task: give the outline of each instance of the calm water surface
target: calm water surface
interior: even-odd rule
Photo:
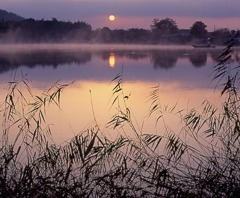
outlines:
[[[75,45],[11,45],[9,46],[0,46],[0,60],[1,102],[6,92],[6,82],[14,80],[21,80],[23,76],[30,80],[30,85],[34,94],[39,95],[51,87],[55,82],[66,83],[75,82],[62,93],[61,109],[50,106],[47,110],[47,119],[49,124],[52,124],[52,128],[54,139],[58,142],[62,142],[72,137],[72,136],[93,125],[94,115],[103,132],[108,136],[113,137],[128,132],[120,130],[111,130],[111,128],[106,128],[106,124],[116,112],[116,108],[111,106],[113,98],[112,95],[112,90],[116,83],[111,81],[118,73],[122,73],[123,85],[124,94],[128,96],[127,104],[131,110],[133,120],[139,132],[144,133],[161,133],[162,126],[156,126],[154,119],[148,117],[149,113],[150,102],[148,102],[148,96],[154,86],[159,85],[160,91],[159,93],[161,106],[166,109],[165,116],[165,122],[174,130],[178,129],[180,121],[177,116],[167,113],[169,109],[177,104],[175,112],[182,109],[187,110],[193,107],[199,107],[204,100],[208,99],[214,104],[218,105],[220,101],[218,89],[214,91],[215,83],[211,81],[213,77],[213,67],[216,63],[216,58],[220,53],[222,49],[218,48],[214,49],[195,49],[190,46],[185,47],[173,46],[129,46],[97,45],[99,46]],[[238,51],[234,51],[233,61],[239,62],[239,56]]]

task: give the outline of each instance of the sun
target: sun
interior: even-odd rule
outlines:
[[[117,18],[113,15],[111,15],[108,17],[110,21],[113,21]]]

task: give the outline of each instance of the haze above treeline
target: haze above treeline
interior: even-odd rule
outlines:
[[[174,19],[166,17],[167,18],[154,18],[152,24],[149,24],[149,29],[136,28],[124,29],[111,29],[107,27],[98,28],[94,30],[91,25],[83,21],[72,22],[68,21],[60,21],[54,17],[52,20],[44,20],[26,19],[13,13],[10,13],[4,10],[0,10],[0,43],[76,43],[118,43],[125,44],[123,43],[138,44],[180,44],[203,43],[211,42],[213,44],[218,45],[222,45],[234,36],[238,44],[240,43],[240,30],[232,30],[225,28],[217,29],[212,32],[208,32],[206,24],[202,21],[195,21],[189,29],[181,29]]]

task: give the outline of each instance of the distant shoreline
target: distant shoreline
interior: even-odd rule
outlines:
[[[74,50],[72,51],[79,50],[89,51],[104,50],[159,50],[163,49],[174,50],[178,49],[187,50],[196,49],[191,45],[164,45],[158,44],[160,45],[138,44],[84,44],[62,43],[50,43],[52,44],[46,43],[38,43],[40,44],[34,43],[36,44],[0,44],[0,52],[5,51],[17,52],[20,51],[27,51],[32,50],[30,51],[47,50]],[[197,50],[207,50],[205,49],[212,50],[222,48],[225,46],[217,46],[217,47],[213,49],[209,48],[205,48],[199,49]]]

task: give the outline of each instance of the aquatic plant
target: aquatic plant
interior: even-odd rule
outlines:
[[[154,86],[149,95],[149,109],[148,116],[155,120],[155,125],[161,125],[161,130],[154,133],[144,132],[133,119],[131,107],[127,106],[131,96],[124,93],[124,82],[120,73],[113,80],[111,108],[115,110],[115,114],[110,119],[107,125],[108,129],[115,131],[119,130],[126,132],[114,139],[107,138],[95,119],[94,126],[82,131],[64,144],[58,145],[51,139],[51,127],[47,124],[46,115],[50,104],[60,108],[61,94],[70,84],[56,84],[39,96],[33,96],[27,80],[9,82],[9,91],[1,106],[2,129],[3,127],[0,149],[0,197],[237,197],[240,192],[240,174],[239,166],[240,162],[239,145],[240,130],[238,84],[239,80],[238,71],[240,66],[231,68],[231,55],[234,41],[232,39],[219,57],[219,61],[214,68],[215,73],[213,79],[217,81],[222,90],[220,94],[224,101],[220,110],[208,101],[204,101],[201,108],[188,110],[178,110],[177,105],[169,106],[161,104],[160,99],[159,86]],[[177,132],[165,123],[165,113],[173,114],[182,121]],[[127,135],[129,131],[133,132],[134,138]],[[27,93],[22,91],[27,89]]]

